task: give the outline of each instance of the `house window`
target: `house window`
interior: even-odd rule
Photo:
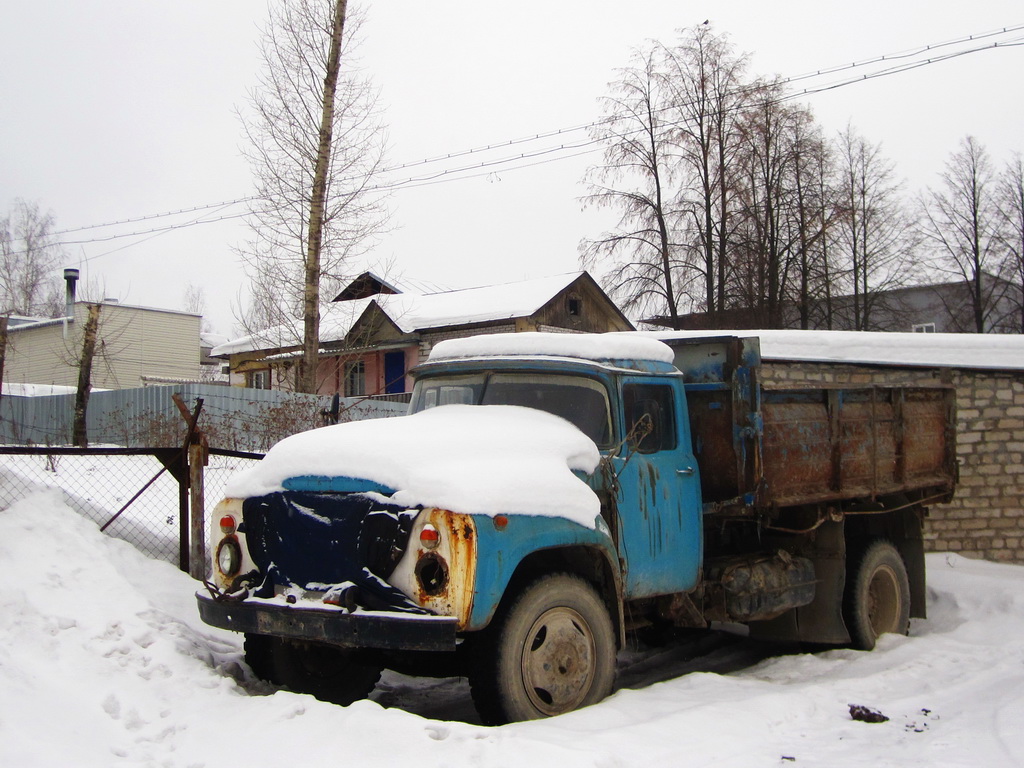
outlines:
[[[913,332],[920,333],[936,333],[935,322],[927,323],[913,324],[912,328]]]
[[[250,388],[267,390],[271,389],[271,373],[269,369],[260,369],[246,372],[246,386]]]
[[[362,396],[366,394],[365,379],[365,365],[363,360],[356,361],[345,363],[345,375],[344,392],[346,397]]]
[[[567,297],[567,314],[572,317],[579,317],[582,313],[582,302],[580,298],[573,296]]]

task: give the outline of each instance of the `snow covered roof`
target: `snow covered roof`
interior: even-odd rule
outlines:
[[[429,360],[434,361],[475,357],[510,356],[552,356],[594,360],[638,360],[673,363],[674,353],[666,344],[654,338],[636,334],[576,334],[527,332],[483,335],[442,341],[432,349]]]
[[[584,273],[575,272],[510,283],[421,295],[405,294],[378,297],[377,302],[397,326],[405,333],[425,329],[510,319],[532,315]]]
[[[302,325],[300,320],[288,325],[282,325],[258,331],[252,334],[227,341],[214,347],[210,352],[210,357],[223,357],[244,352],[300,346],[302,342]],[[322,343],[343,339],[373,300],[368,298],[363,299],[333,303],[326,308],[321,315],[320,332],[320,339]]]
[[[971,334],[872,332],[808,330],[720,330],[706,331],[652,332],[636,334],[664,340],[721,336],[760,338],[761,359],[902,366],[1008,370],[1024,370],[1024,334]]]
[[[375,305],[404,334],[428,329],[509,320],[534,314],[559,293],[586,273],[580,271],[503,284],[425,294],[404,293],[333,303],[323,312],[320,330],[321,343],[342,341],[358,319],[371,305]],[[282,326],[230,341],[214,348],[210,354],[217,357],[263,349],[297,346],[301,343],[300,327],[296,322],[296,327]]]

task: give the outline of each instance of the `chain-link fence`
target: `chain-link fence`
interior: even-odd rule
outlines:
[[[102,527],[107,526],[105,532],[130,543],[152,557],[179,564],[181,560],[182,529],[186,531],[186,553],[188,524],[182,526],[181,489],[177,475],[187,477],[182,471],[178,449],[49,449],[0,449],[0,510],[36,492],[58,493],[65,504]],[[224,487],[234,473],[250,465],[256,457],[211,455],[209,464],[204,470],[204,492],[207,517],[222,495]],[[163,471],[169,465],[176,471]]]

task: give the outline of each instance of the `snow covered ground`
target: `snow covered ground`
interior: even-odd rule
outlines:
[[[476,725],[464,680],[418,681],[387,673],[375,697],[344,709],[252,681],[241,660],[239,637],[204,626],[197,617],[193,595],[196,584],[168,563],[147,559],[125,542],[99,534],[96,524],[68,508],[57,491],[42,491],[0,511],[0,766],[278,766],[291,764],[373,766],[700,766],[1024,766],[1024,567],[978,562],[951,555],[929,555],[931,619],[913,624],[910,638],[886,636],[873,654],[844,650],[764,658],[766,649],[740,638],[694,660],[686,647],[622,653],[619,678],[628,686],[597,706],[548,721],[487,728]],[[891,719],[875,725],[850,719],[849,704],[871,706]]]

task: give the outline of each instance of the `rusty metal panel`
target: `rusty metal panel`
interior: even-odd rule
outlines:
[[[821,397],[811,400],[801,394],[784,396],[773,393],[774,398],[763,403],[764,434],[762,446],[763,474],[771,501],[779,502],[783,499],[819,493],[831,487],[833,479],[832,440],[825,399]]]
[[[777,391],[765,392],[763,406],[764,433],[763,444],[764,478],[770,503],[779,506],[855,498],[874,498],[882,494],[933,487],[952,488],[955,470],[950,461],[950,403],[953,395],[950,389],[863,387],[859,388]]]

